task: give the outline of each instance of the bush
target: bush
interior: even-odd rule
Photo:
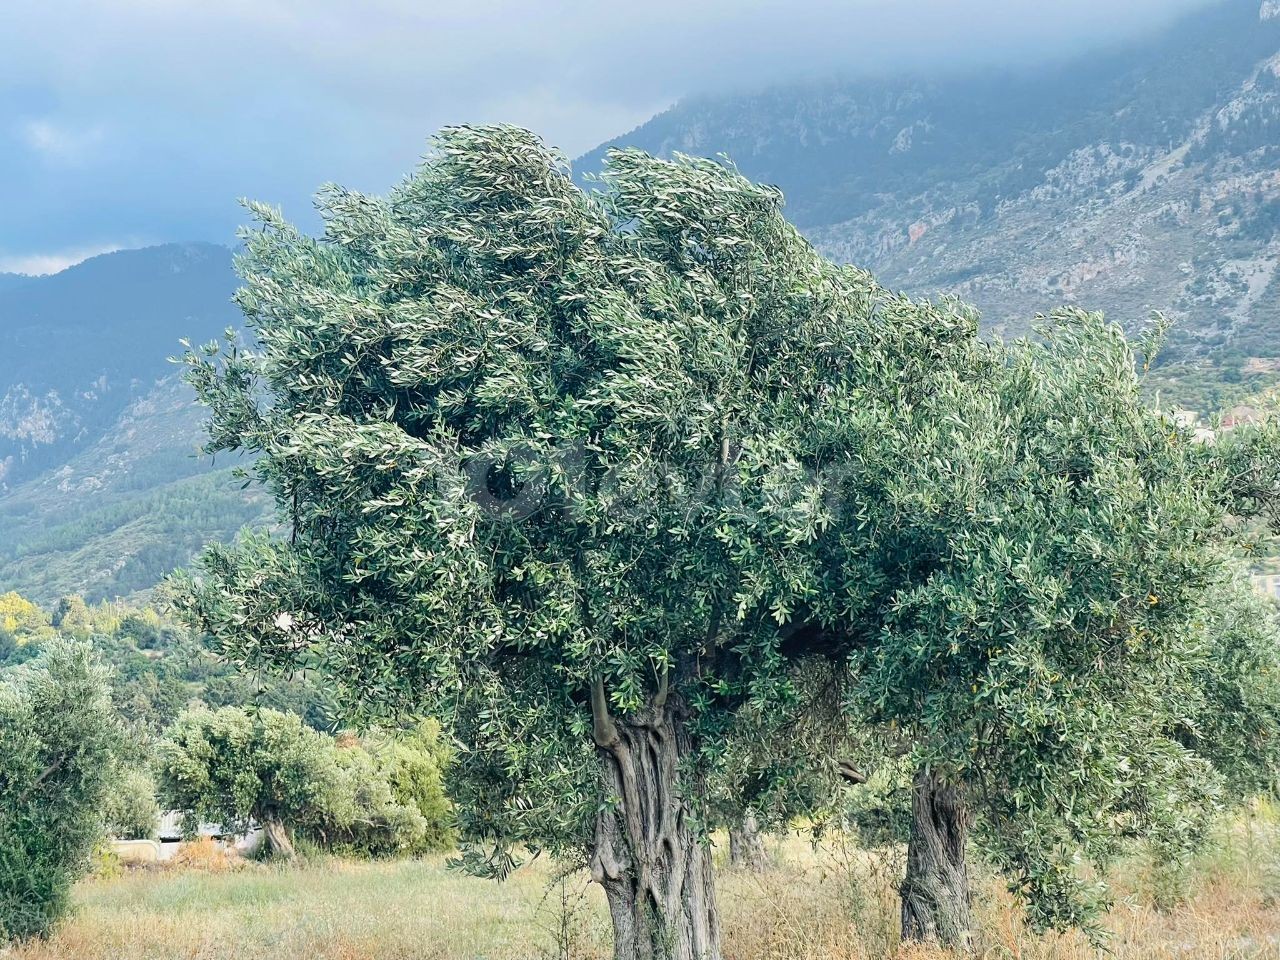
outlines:
[[[154,780],[144,770],[118,770],[105,800],[102,817],[105,830],[110,836],[122,839],[153,839],[158,835],[160,812],[156,797]]]
[[[413,730],[384,742],[375,753],[398,803],[415,808],[421,815],[427,827],[420,846],[423,851],[448,849],[456,842],[452,806],[445,792],[444,776],[451,759],[451,752],[441,737],[439,725],[433,720],[426,720]]]
[[[102,829],[99,812],[109,786],[114,751],[119,741],[119,722],[111,703],[107,673],[86,645],[57,640],[48,643],[41,659],[9,672],[0,682],[0,939],[21,939],[45,934],[66,910],[71,884],[87,869],[89,857]]]
[[[323,813],[322,820],[306,832],[307,838],[330,852],[373,857],[412,856],[448,848],[455,842],[451,806],[444,791],[443,772],[450,757],[434,721],[428,721],[404,734],[375,733],[364,741],[348,735],[337,742],[338,760],[344,774],[344,785],[338,804]]]
[[[342,772],[342,787],[331,806],[318,812],[316,821],[301,831],[305,838],[326,851],[338,854],[377,857],[389,857],[410,855],[422,849],[427,831],[427,823],[416,807],[400,803],[394,794],[377,759],[361,745],[354,743],[345,747],[335,746],[338,765]]]
[[[287,857],[293,855],[293,835],[330,852],[380,857],[417,854],[447,846],[452,840],[451,811],[443,790],[442,769],[448,758],[435,724],[424,725],[404,736],[376,733],[367,744],[349,735],[342,742],[306,727],[298,716],[268,709],[252,712],[231,706],[214,711],[200,706],[181,714],[160,746],[159,789],[167,804],[186,813],[189,821],[210,820],[238,830],[253,821],[264,827],[272,853]]]

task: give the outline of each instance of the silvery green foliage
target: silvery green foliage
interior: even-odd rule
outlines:
[[[334,852],[373,856],[413,855],[441,848],[451,839],[451,817],[440,779],[447,756],[430,724],[401,735],[380,734],[367,744],[347,736],[340,742],[305,725],[297,715],[267,709],[192,707],[178,717],[157,747],[156,770],[160,795],[168,808],[184,812],[189,829],[204,821],[239,830],[277,820],[286,831]]]
[[[1274,602],[1256,593],[1240,570],[1238,575],[1224,581],[1211,597],[1204,616],[1197,661],[1193,661],[1194,693],[1185,704],[1175,735],[1182,742],[1211,761],[1224,780],[1228,802],[1280,788],[1280,615]]]
[[[1222,467],[1235,454],[1206,447],[1142,400],[1135,356],[1120,329],[1081,311],[1063,310],[1043,320],[1037,340],[985,346],[989,364],[907,404],[890,395],[844,425],[842,443],[857,460],[840,501],[845,512],[832,545],[843,584],[879,581],[884,590],[868,611],[866,590],[827,593],[828,620],[863,625],[853,658],[852,715],[908,735],[915,762],[962,786],[976,811],[978,840],[1005,870],[1039,924],[1089,926],[1107,892],[1080,864],[1105,865],[1128,836],[1149,836],[1172,848],[1192,842],[1237,772],[1216,769],[1232,719],[1198,739],[1185,736],[1191,714],[1224,663],[1205,648],[1218,638],[1224,582],[1238,575],[1228,555],[1234,544],[1230,510],[1240,503],[1238,476]],[[1249,723],[1270,711],[1270,738],[1280,691],[1273,676],[1255,690]],[[1255,450],[1276,450],[1273,432],[1258,435]],[[1255,628],[1276,637],[1272,625],[1257,619]],[[1273,753],[1254,758],[1265,769]]]
[[[86,644],[55,640],[47,643],[40,658],[0,677],[0,940],[45,935],[67,909],[70,887],[87,869],[89,853],[101,834],[100,808],[109,786],[121,726],[111,704],[107,672]]]
[[[1140,399],[1133,352],[1120,330],[1078,310],[1054,314],[1035,343],[983,342],[975,313],[958,302],[922,303],[888,293],[862,271],[825,262],[782,217],[780,195],[712,162],[614,152],[598,192],[583,192],[532,134],[503,127],[447,129],[430,157],[386,199],[330,188],[321,195],[324,235],[308,238],[268,207],[253,205],[262,227],[245,234],[240,301],[258,345],[214,344],[188,355],[188,378],[211,411],[209,450],[258,453],[248,471],[274,492],[289,533],[213,549],[183,586],[185,609],[237,661],[317,668],[368,707],[436,714],[460,744],[454,780],[462,834],[487,845],[469,864],[502,874],[517,843],[581,852],[601,800],[587,691],[599,677],[612,710],[624,716],[670,689],[690,709],[695,748],[688,799],[696,816],[701,773],[713,772],[741,714],[779,729],[805,711],[795,667],[813,659],[845,671],[852,718],[893,732],[884,738],[967,785],[991,848],[1045,923],[1085,922],[1099,896],[1072,869],[1077,856],[1103,861],[1124,833],[1170,826],[1217,789],[1210,761],[1174,736],[1173,691],[1185,690],[1210,587],[1222,579],[1228,506],[1253,510],[1275,494],[1274,439],[1232,448],[1244,469],[1223,470],[1229,451],[1207,451]]]
[[[160,823],[160,814],[154,781],[145,769],[123,768],[118,764],[106,796],[101,813],[104,828],[108,835],[120,839],[152,839],[157,836]]]
[[[318,667],[370,706],[422,708],[444,719],[460,744],[455,784],[463,833],[505,847],[515,841],[581,849],[599,799],[587,693],[592,677],[602,678],[614,711],[635,711],[667,680],[707,735],[723,729],[745,701],[771,708],[794,700],[785,645],[796,613],[830,585],[830,575],[800,550],[832,518],[817,471],[846,453],[823,438],[868,396],[918,392],[952,352],[970,350],[976,317],[891,296],[863,272],[827,263],[783,220],[780,195],[712,162],[614,153],[599,192],[582,192],[535,136],[510,128],[456,128],[440,135],[436,153],[386,199],[330,188],[321,196],[324,236],[306,237],[270,209],[254,206],[263,228],[246,234],[240,300],[259,346],[250,352],[234,342],[189,355],[189,378],[211,411],[210,450],[260,452],[251,470],[274,491],[291,532],[287,539],[254,538],[208,553],[199,580],[188,584],[188,610],[235,658]]]
[[[290,829],[320,821],[328,812],[349,803],[332,738],[309,728],[295,715],[268,709],[256,710],[228,707],[213,710],[198,705],[183,712],[168,729],[156,749],[157,788],[166,808],[183,812],[188,830],[194,830],[202,822],[212,822],[233,830],[246,830],[253,820],[260,824],[274,818]]]

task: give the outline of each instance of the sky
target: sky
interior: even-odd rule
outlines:
[[[466,122],[508,122],[530,127],[570,158],[633,128],[686,95],[758,88],[772,82],[1039,62],[1149,31],[1207,0],[635,0],[456,0],[0,0],[0,272],[48,273],[109,249],[197,239],[230,244],[245,217],[235,201],[246,196],[284,206],[285,214],[307,224],[315,188],[329,181],[381,193],[413,167],[440,126]]]

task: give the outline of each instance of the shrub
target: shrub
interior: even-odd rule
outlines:
[[[427,821],[415,806],[402,804],[393,792],[378,759],[357,741],[345,746],[334,746],[339,767],[342,772],[342,785],[327,808],[317,810],[315,821],[302,831],[303,835],[322,849],[339,854],[376,857],[408,856],[423,849],[427,833]]]
[[[387,740],[376,750],[375,754],[395,798],[400,804],[416,809],[424,820],[425,829],[418,852],[446,849],[456,841],[452,807],[445,790],[444,776],[451,759],[451,752],[441,736],[439,725],[433,720],[425,720],[411,731]]]
[[[303,831],[306,840],[325,851],[347,855],[375,857],[414,856],[451,847],[455,840],[451,805],[444,791],[443,772],[449,761],[449,751],[441,739],[438,724],[426,721],[403,734],[376,730],[364,739],[349,733],[341,735],[334,744],[344,780],[332,806],[318,812],[315,821]]]
[[[161,796],[171,808],[183,811],[191,828],[201,820],[217,821],[233,829],[243,829],[253,820],[263,827],[272,853],[288,859],[294,854],[290,830],[322,822],[327,812],[341,806],[344,779],[331,738],[306,727],[298,716],[267,709],[251,712],[234,706],[213,710],[196,706],[178,717],[159,746],[158,785]]]
[[[40,660],[8,673],[0,682],[0,939],[19,939],[46,934],[66,909],[71,885],[87,867],[90,854],[101,833],[99,811],[108,788],[119,731],[118,719],[112,707],[107,673],[86,645],[57,640],[49,642]]]
[[[141,770],[118,770],[106,797],[102,815],[104,828],[109,835],[121,839],[154,839],[158,833],[160,812],[156,797],[155,784],[149,774]]]

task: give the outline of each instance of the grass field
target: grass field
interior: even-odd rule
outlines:
[[[520,870],[504,885],[462,877],[437,860],[364,864],[323,859],[295,868],[248,864],[237,869],[183,868],[128,872],[81,883],[75,913],[50,941],[14,948],[10,960],[420,960],[427,958],[509,960],[597,958],[611,955],[602,896],[578,873],[557,881],[555,870],[543,861]],[[872,856],[845,845],[812,846],[795,837],[772,841],[778,865],[762,875],[721,869],[720,898],[729,960],[881,960],[924,960],[937,952],[898,949],[894,861],[891,855]],[[1114,934],[1108,950],[1119,960],[1166,958],[1184,960],[1280,960],[1280,834],[1274,814],[1265,810],[1225,828],[1212,849],[1185,873],[1188,900],[1166,914],[1152,907],[1152,883],[1138,860],[1117,876],[1118,905],[1107,920]],[[1038,938],[1021,927],[1016,912],[993,880],[978,881],[983,957],[1001,960],[1082,960],[1099,956],[1079,935]]]

